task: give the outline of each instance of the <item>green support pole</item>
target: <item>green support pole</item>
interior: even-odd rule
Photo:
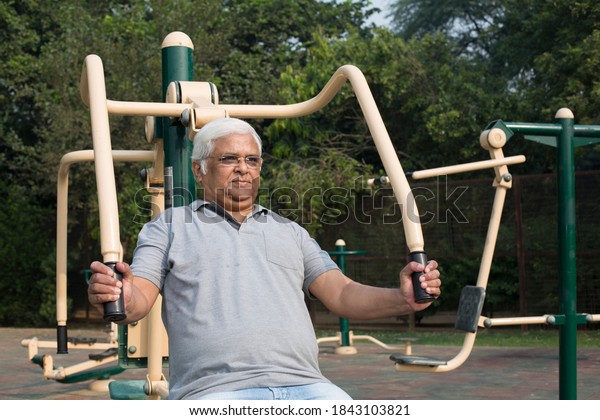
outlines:
[[[156,119],[157,137],[163,139],[164,161],[164,203],[165,209],[190,204],[195,198],[195,182],[191,168],[191,156],[192,142],[187,139],[187,129],[178,120],[173,122],[170,118],[160,117]],[[181,32],[173,32],[166,36],[161,46],[162,60],[162,96],[165,103],[167,98],[167,88],[171,82],[186,81],[191,81],[193,76],[193,43],[187,35]],[[129,358],[127,350],[127,326],[119,326],[119,364],[134,367],[143,367],[147,365],[147,358]],[[122,396],[131,394],[132,390],[140,387],[136,385],[132,385],[132,381],[120,382],[111,391],[111,398],[116,399],[123,399]]]
[[[522,133],[527,140],[557,148],[557,191],[559,280],[559,314],[552,316],[553,323],[559,327],[559,399],[572,400],[577,399],[577,368],[576,363],[577,339],[577,325],[587,323],[585,314],[577,314],[576,237],[575,175],[574,148],[600,143],[600,126],[582,125],[574,125],[574,114],[566,107],[557,111],[554,124],[528,123],[518,123],[494,121],[486,129],[500,128],[510,137],[515,133]]]
[[[187,129],[178,121],[173,121],[168,118],[161,118],[164,144],[165,190],[165,208],[183,206],[192,202],[195,198],[195,182],[191,168],[191,157],[192,142],[187,139]],[[162,43],[162,86],[163,100],[166,100],[167,88],[171,82],[184,81],[191,81],[193,77],[193,44],[188,36],[180,32],[175,32],[168,35]]]
[[[559,275],[560,311],[565,317],[564,324],[559,327],[560,350],[559,355],[559,396],[561,400],[577,400],[577,376],[576,353],[577,316],[576,273],[576,219],[575,196],[574,153],[574,117],[572,113],[563,110],[557,113],[556,122],[561,125],[562,129],[557,139],[558,159],[557,184],[558,190],[558,219]]]
[[[346,275],[346,255],[353,255],[366,254],[366,251],[362,250],[358,250],[350,251],[346,250],[346,246],[345,242],[340,238],[336,243],[336,250],[328,253],[331,255],[336,257],[336,262],[342,273]],[[345,318],[340,318],[339,321],[340,326],[341,342],[341,347],[350,347],[350,337],[349,320]]]
[[[339,321],[341,337],[341,346],[349,346],[350,342],[349,331],[350,333],[349,324],[349,320],[346,318],[340,318]],[[343,274],[346,274],[346,263],[345,244],[336,244],[337,259],[336,260],[339,267]]]

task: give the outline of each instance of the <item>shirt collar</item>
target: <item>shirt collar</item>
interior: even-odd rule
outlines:
[[[227,214],[225,210],[221,206],[214,202],[210,202],[200,199],[196,199],[190,206],[193,211],[197,211],[202,208],[206,208],[218,214],[223,216]],[[258,216],[259,214],[266,215],[270,212],[268,209],[258,204],[254,204],[252,212],[247,216],[247,219]]]

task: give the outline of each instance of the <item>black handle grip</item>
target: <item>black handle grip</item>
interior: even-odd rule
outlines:
[[[109,322],[116,322],[124,320],[126,316],[124,301],[124,293],[121,293],[118,300],[116,301],[104,303],[104,313],[103,320]],[[113,270],[115,274],[115,278],[120,281],[122,280],[122,275],[116,268],[116,262],[108,262],[104,264]]]
[[[62,326],[58,325],[60,326],[57,326],[57,354],[68,354],[68,340],[67,327],[66,325]]]
[[[423,274],[423,272],[414,272],[412,275],[413,288],[414,292],[415,302],[420,303],[426,303],[435,300],[435,297],[429,294],[421,287],[421,283],[419,279]],[[416,251],[409,254],[411,261],[415,261],[425,266],[427,265],[427,254],[423,251]]]

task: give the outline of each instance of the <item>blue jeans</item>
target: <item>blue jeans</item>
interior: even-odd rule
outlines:
[[[307,385],[279,387],[251,388],[227,392],[219,392],[208,394],[194,398],[198,400],[351,400],[352,398],[344,391],[335,385],[328,383],[316,383]]]

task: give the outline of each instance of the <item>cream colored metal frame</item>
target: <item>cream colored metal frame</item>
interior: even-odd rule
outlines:
[[[154,178],[162,183],[162,175],[159,171],[163,165],[159,142],[155,142],[155,151],[140,151],[120,152],[112,150],[108,115],[142,116],[147,118],[147,139],[152,142],[153,117],[167,117],[180,120],[187,127],[190,139],[204,123],[220,117],[257,118],[290,118],[308,115],[324,108],[347,82],[351,84],[381,159],[396,198],[402,209],[416,217],[403,217],[403,226],[408,248],[411,252],[424,250],[424,242],[419,219],[419,213],[408,182],[364,75],[357,67],[350,65],[340,66],[317,96],[303,102],[286,105],[238,105],[218,104],[215,93],[211,85],[204,82],[180,82],[177,90],[169,85],[168,92],[177,92],[178,97],[167,94],[167,103],[124,102],[107,99],[102,61],[97,55],[89,55],[84,62],[80,86],[82,100],[90,109],[93,144],[94,151],[75,152],[66,156],[59,172],[59,207],[57,241],[57,318],[59,325],[66,323],[66,180],[69,163],[76,161],[93,159],[95,164],[100,216],[101,252],[105,261],[122,261],[122,251],[119,233],[118,207],[113,165],[114,160],[141,160],[154,162]],[[524,162],[524,156],[504,158],[502,150],[506,138],[502,130],[494,129],[481,135],[481,145],[490,152],[491,160],[416,172],[412,178],[419,179],[476,170],[493,168],[496,174],[494,182],[496,194],[477,285],[485,288],[488,277],[506,191],[512,185],[507,165]],[[150,398],[160,398],[166,395],[168,387],[162,372],[163,337],[161,333],[160,306],[156,304],[148,319],[148,374],[145,389]],[[457,357],[443,367],[438,367],[432,370],[451,370],[465,361],[472,348],[476,334],[467,334],[463,348]],[[153,188],[158,207],[163,208],[160,188]],[[398,370],[421,370],[408,365]]]
[[[57,219],[56,279],[56,295],[57,325],[66,327],[67,319],[67,231],[68,209],[68,190],[69,168],[76,163],[94,161],[94,150],[82,150],[69,153],[63,156],[59,166],[57,182]],[[115,353],[105,357],[100,357],[76,364],[72,366],[55,368],[52,355],[43,355],[41,363],[45,378],[61,381],[66,379],[70,376],[108,365],[118,360],[118,355]],[[94,340],[89,342],[69,341],[67,345],[69,350],[104,351],[117,348],[117,328],[116,324],[111,324],[106,342],[98,342]],[[140,150],[133,150],[129,151],[111,151],[112,160],[125,162],[146,161],[154,161],[155,152]],[[40,349],[57,349],[57,342],[40,340],[36,337],[29,339],[22,340],[21,345],[28,348],[28,358],[33,361],[38,354]]]
[[[172,84],[168,87],[166,103],[152,103],[113,101],[106,98],[102,61],[98,56],[90,55],[85,59],[80,88],[83,102],[90,108],[100,210],[101,232],[101,251],[105,261],[120,261],[121,254],[120,250],[115,187],[110,141],[109,115],[121,115],[151,117],[167,117],[179,120],[188,127],[189,139],[203,125],[216,118],[225,117],[252,118],[287,118],[304,116],[318,111],[326,106],[348,80],[353,88],[397,199],[401,207],[417,217],[405,218],[404,228],[408,248],[412,251],[423,251],[424,243],[416,205],[410,187],[365,78],[361,71],[354,66],[348,65],[339,68],[317,96],[304,102],[288,105],[226,105],[210,99],[218,96],[210,85],[204,82],[178,82],[177,88]],[[163,375],[148,375],[146,388],[151,395],[156,388],[166,389]],[[158,354],[148,357],[148,365],[158,366],[161,360]],[[152,123],[148,122],[147,130],[152,132]]]
[[[507,140],[505,132],[497,128],[483,131],[480,136],[480,145],[490,153],[490,160],[413,172],[413,179],[421,179],[470,171],[494,168],[495,175],[493,183],[495,194],[479,271],[477,279],[476,286],[486,289],[501,220],[507,190],[512,187],[512,177],[508,170],[508,165],[526,162],[523,155],[505,158],[502,149]],[[446,372],[456,369],[466,361],[472,351],[478,331],[466,333],[463,342],[462,346],[457,354],[445,363],[437,365],[424,365],[395,363],[396,371],[423,372]],[[483,319],[480,315],[478,326],[483,327]]]

